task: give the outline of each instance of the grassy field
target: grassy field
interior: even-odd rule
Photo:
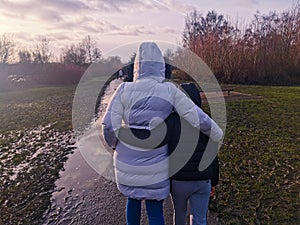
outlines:
[[[298,224],[299,220],[299,182],[300,118],[300,87],[275,87],[253,86],[234,86],[234,90],[240,92],[264,97],[261,99],[227,102],[228,125],[223,146],[220,153],[221,163],[221,178],[220,183],[217,189],[217,195],[212,204],[219,214],[222,220],[226,224]]]
[[[223,146],[220,153],[221,169],[221,177],[216,196],[212,201],[211,208],[218,212],[221,220],[224,224],[296,224],[299,220],[299,163],[300,137],[300,87],[282,87],[242,86],[234,85],[233,90],[263,97],[257,99],[232,101],[226,102],[227,108],[228,124]],[[72,103],[75,87],[54,87],[33,89],[17,92],[0,93],[0,209],[1,214],[0,224],[40,224],[44,213],[50,204],[50,198],[54,185],[68,153],[72,151],[73,145],[71,126]]]
[[[55,122],[56,123],[56,128],[69,129],[71,128],[71,115],[73,97],[76,87],[74,86],[69,86],[65,87],[51,87],[37,88],[14,92],[0,92],[0,119],[1,123],[0,132],[2,133],[7,131],[11,131],[19,129],[26,129]]]

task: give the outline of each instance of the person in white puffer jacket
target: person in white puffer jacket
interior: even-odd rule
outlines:
[[[134,77],[133,82],[125,82],[120,85],[112,97],[102,121],[104,138],[109,146],[116,149],[114,153],[114,163],[116,180],[119,191],[127,197],[126,214],[126,220],[128,225],[139,224],[141,211],[141,200],[146,200],[146,205],[149,222],[150,225],[159,225],[164,224],[163,213],[163,200],[168,197],[170,190],[168,172],[168,145],[157,146],[164,137],[160,140],[156,139],[154,144],[145,148],[138,146],[130,145],[118,139],[118,135],[119,129],[123,126],[139,131],[150,131],[161,125],[170,114],[175,111],[193,126],[199,129],[214,141],[219,141],[223,135],[221,128],[206,114],[197,106],[193,102],[189,97],[171,82],[164,82],[165,78],[165,64],[162,53],[156,43],[152,42],[144,42],[139,45],[134,64]],[[146,139],[147,135],[141,139]]]

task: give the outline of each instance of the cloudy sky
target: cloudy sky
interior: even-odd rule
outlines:
[[[281,11],[290,8],[296,0],[220,0],[216,1],[208,0],[0,0],[0,34],[12,34],[15,40],[27,47],[33,46],[39,38],[46,37],[50,39],[53,48],[60,49],[64,46],[81,41],[85,36],[90,35],[104,54],[112,49],[125,44],[145,40],[154,40],[170,42],[174,44],[179,44],[184,27],[185,15],[195,9],[205,15],[209,10],[216,10],[217,12],[230,17],[234,22],[238,18],[240,22],[247,23],[250,21],[254,13],[258,10],[262,13],[267,13],[271,10]]]

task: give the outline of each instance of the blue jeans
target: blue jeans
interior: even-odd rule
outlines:
[[[153,200],[145,200],[146,204],[146,209],[148,217],[149,225],[164,225],[163,208],[163,200],[159,201]],[[141,200],[131,199],[133,198],[129,198],[127,199],[126,212],[126,219],[127,225],[140,225],[141,211]]]
[[[184,181],[172,180],[171,187],[171,193],[173,201],[175,212],[175,225],[185,225],[187,208],[188,200],[190,205],[190,213],[192,217],[192,225],[207,225],[207,216],[208,206],[211,188],[210,180],[196,181]]]

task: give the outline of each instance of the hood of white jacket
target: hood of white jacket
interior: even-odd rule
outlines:
[[[165,79],[165,64],[162,53],[156,43],[152,42],[144,42],[139,45],[134,64],[134,80],[145,78],[149,78],[151,77],[156,80],[161,81]]]

